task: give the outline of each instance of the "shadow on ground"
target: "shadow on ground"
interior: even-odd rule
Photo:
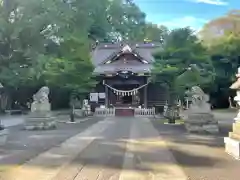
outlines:
[[[126,125],[126,121],[122,123],[118,123],[118,131],[114,127],[106,132],[104,137],[96,139],[79,154],[77,156],[64,170],[72,173],[69,169],[76,167],[75,175],[79,174],[78,170],[84,172],[84,169],[100,169],[105,172],[114,174],[114,172],[122,170],[126,148],[126,144],[129,143],[129,138],[130,126]],[[8,143],[4,148],[4,150],[21,150],[13,156],[12,156],[1,159],[0,162],[3,166],[7,165],[14,166],[30,159],[38,154],[59,144],[67,138],[70,137],[86,128],[89,124],[82,123],[77,125],[77,124],[60,127],[56,130],[50,131],[17,131],[19,127],[12,128],[11,131],[15,131],[17,132],[10,135]],[[138,143],[135,148],[128,151],[132,154],[132,161],[135,163],[131,166],[125,168],[129,170],[134,169],[143,172],[158,172],[171,173],[171,167],[175,165],[169,157],[163,157],[166,147],[161,145],[161,139],[158,143],[158,137],[146,136],[144,135],[138,139],[136,139]],[[211,167],[218,163],[222,160],[220,159],[212,157],[207,157],[191,153],[177,149],[171,148],[172,153],[176,156],[184,159],[184,161],[178,161],[179,165],[190,167]],[[168,137],[168,140],[172,138],[173,139],[175,135],[184,137],[184,130],[182,126],[174,126],[162,125],[159,131],[163,138]],[[55,168],[63,155],[59,152],[57,152],[53,156],[54,161],[48,165],[44,164],[44,168]],[[31,164],[32,167],[41,167],[41,164]],[[28,145],[22,147],[19,142]]]
[[[237,180],[239,175],[240,163],[234,159],[225,152],[224,141],[224,137],[228,136],[228,132],[232,130],[231,124],[219,124],[220,132],[216,135],[207,135],[191,134],[187,133],[183,125],[176,126],[166,125],[161,124],[153,120],[152,123],[162,137],[168,142],[168,146],[170,150],[175,158],[178,164],[182,166],[185,172],[191,180],[200,180],[204,179],[207,180],[214,180],[212,179],[221,180]]]
[[[219,124],[219,133],[214,135],[208,134],[193,134],[187,133],[185,128],[184,125],[172,125],[160,123],[157,121],[152,120],[152,122],[153,126],[157,129],[160,135],[163,136],[169,140],[185,144],[189,144],[202,145],[213,147],[224,147],[224,142],[223,138],[228,136],[228,133],[232,131],[232,125],[230,124]]]

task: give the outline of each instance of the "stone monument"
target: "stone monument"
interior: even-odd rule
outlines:
[[[52,116],[51,111],[51,105],[50,105],[48,97],[49,93],[50,92],[48,87],[44,86],[35,94],[33,96],[33,101],[31,105],[31,111],[29,115],[25,118],[25,129],[28,130],[33,130],[54,129],[56,126],[55,121],[55,117]]]
[[[215,120],[213,115],[211,112],[210,104],[208,103],[209,99],[209,96],[205,94],[201,88],[197,86],[195,86],[191,88],[191,90],[187,93],[191,98],[191,102],[189,109],[185,112],[187,112],[187,117],[185,120],[185,128],[186,128],[188,132],[203,133],[207,133],[214,134],[219,132],[218,124],[217,120]]]
[[[225,151],[232,156],[237,159],[240,159],[240,107],[239,109],[240,101],[240,66],[238,69],[238,73],[236,74],[237,80],[236,82],[232,84],[230,88],[236,90],[237,92],[235,97],[234,98],[238,105],[237,107],[239,108],[237,116],[235,119],[235,123],[234,121],[232,128],[233,126],[233,132],[231,132],[229,133],[229,137],[225,137],[224,139],[225,147]]]

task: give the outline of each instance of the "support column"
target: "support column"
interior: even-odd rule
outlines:
[[[109,99],[108,95],[109,96],[108,92],[108,88],[105,84],[105,106],[107,109],[108,105],[108,97]]]
[[[190,99],[186,98],[186,109],[189,109],[189,100]]]
[[[147,91],[148,85],[144,87],[144,108],[147,108]]]

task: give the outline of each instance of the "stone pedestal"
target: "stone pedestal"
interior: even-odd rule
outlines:
[[[233,132],[229,132],[229,137],[225,137],[224,140],[225,146],[225,150],[228,154],[232,156],[236,159],[240,159],[240,121],[235,121],[237,122],[233,123]]]
[[[196,113],[189,113],[187,118],[184,123],[185,125],[186,130],[191,133],[205,133],[216,134],[219,132],[218,123],[214,118],[213,114],[209,113],[198,113],[194,112]]]
[[[28,130],[44,130],[55,129],[56,127],[55,121],[55,117],[52,116],[51,110],[51,106],[48,100],[49,88],[47,87],[42,87],[33,97],[34,101],[31,105],[31,112],[25,119],[25,129]]]
[[[224,139],[225,147],[225,152],[226,152],[230,155],[234,157],[236,159],[240,160],[240,140],[237,140],[229,137],[225,137]]]
[[[50,103],[35,103],[31,105],[33,106],[31,107],[35,107],[37,108],[35,109],[32,108],[32,112],[25,118],[25,129],[28,130],[44,130],[53,129],[57,126],[56,125],[55,121],[56,119],[52,114],[50,110]]]

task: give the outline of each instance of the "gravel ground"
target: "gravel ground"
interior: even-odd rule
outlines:
[[[186,133],[183,125],[166,125],[153,120],[152,122],[154,126],[158,131],[161,136],[168,144],[169,148],[173,154],[177,161],[177,162],[183,169],[188,176],[190,180],[239,180],[240,161],[235,160],[230,156],[225,153],[224,148],[224,144],[223,137],[227,135],[228,131],[232,129],[230,125],[220,125],[220,134],[215,136],[205,135],[198,135],[190,134]]]
[[[10,133],[7,142],[4,146],[0,147],[0,161],[1,167],[3,171],[6,166],[18,165],[23,163],[27,161],[41,153],[53,147],[58,145],[67,139],[81,132],[98,121],[104,118],[90,118],[89,120],[79,123],[74,124],[58,123],[58,127],[54,130],[42,131],[27,131],[23,130],[23,125],[19,125],[15,126],[9,128]]]

